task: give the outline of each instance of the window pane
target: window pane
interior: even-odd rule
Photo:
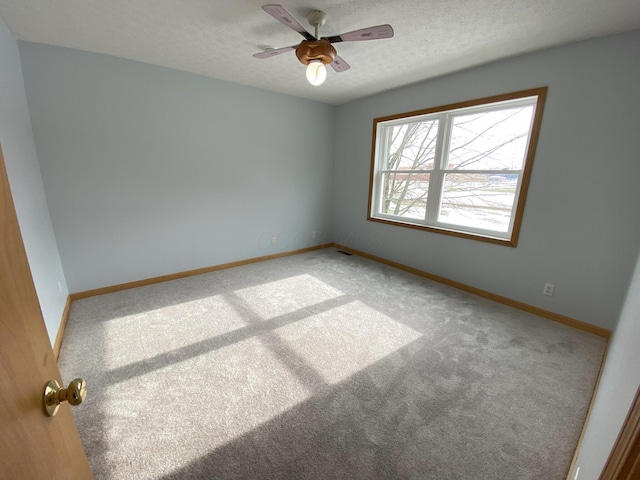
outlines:
[[[384,174],[382,180],[382,198],[380,212],[384,214],[393,215],[415,219],[424,219],[426,212],[426,206],[429,182],[429,173],[399,173],[392,173]]]
[[[455,173],[457,174],[445,174],[444,178],[443,195],[438,217],[438,222],[499,232],[507,232],[508,230],[518,182],[518,174],[495,175]]]
[[[457,116],[453,119],[447,169],[500,170],[521,170],[525,159],[526,149],[534,106],[524,106],[516,108]]]
[[[394,126],[389,128],[389,133],[388,150],[386,160],[386,166],[382,169],[395,170],[433,170],[438,126],[438,120],[427,121]]]

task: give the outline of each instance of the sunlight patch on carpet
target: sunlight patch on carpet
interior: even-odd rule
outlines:
[[[134,378],[110,387],[101,398],[101,410],[114,420],[104,432],[108,451],[118,452],[118,456],[145,458],[144,449],[135,436],[126,432],[145,432],[146,437],[163,443],[164,457],[162,462],[151,462],[145,467],[158,476],[168,473],[159,469],[163,463],[177,469],[250,431],[301,403],[312,395],[289,368],[281,362],[276,354],[258,338],[251,338],[222,349],[144,374],[144,382]],[[122,392],[136,392],[124,400]],[[166,390],[168,378],[172,381],[172,390]],[[153,401],[163,397],[163,405],[156,405]],[[115,472],[120,467],[115,461],[112,466]]]
[[[305,307],[310,307],[323,301],[344,295],[344,293],[338,290],[308,274],[299,275],[234,291],[234,293],[245,302],[247,306],[260,316],[263,321],[282,315],[293,312]]]
[[[126,348],[156,355],[169,344],[186,351],[185,355],[169,352],[165,363],[139,362],[129,367],[138,369],[134,378],[124,379],[107,389],[101,401],[103,410],[109,417],[121,419],[105,432],[110,451],[135,452],[137,458],[143,457],[143,451],[124,430],[134,428],[162,441],[167,458],[165,463],[177,469],[253,431],[372,365],[423,335],[357,300],[322,311],[322,302],[344,296],[342,292],[309,275],[301,275],[250,287],[216,297],[201,299],[186,321],[179,309],[189,302],[146,313],[146,322],[140,322],[139,328],[147,331],[143,335],[128,339],[118,336],[113,330],[117,325],[135,322],[135,317],[108,325],[113,359],[122,353],[123,344],[133,343]],[[278,328],[260,330],[250,337],[191,355],[184,341],[219,335],[237,328],[250,328],[267,320],[292,314],[296,319]],[[163,409],[172,413],[158,421],[158,413],[148,409],[156,398],[165,398]],[[173,390],[163,395],[167,377],[173,379]],[[137,390],[137,394],[123,403],[122,392]],[[154,331],[157,319],[162,319],[164,330]],[[147,470],[155,471],[155,465],[148,465]],[[182,322],[172,320],[177,313]],[[319,313],[313,313],[315,304]]]
[[[173,351],[246,327],[247,323],[240,313],[235,310],[223,294],[165,306],[157,309],[121,317],[102,325],[102,333],[106,340],[105,366],[111,371],[136,362],[141,362],[163,354],[169,354]],[[138,334],[131,336],[132,330]]]
[[[319,314],[300,322],[279,328],[274,332],[292,348],[330,384],[338,383],[379,361],[397,350],[419,338],[422,334],[369,307],[360,301],[353,301],[347,304]]]

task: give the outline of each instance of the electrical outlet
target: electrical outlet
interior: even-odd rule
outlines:
[[[271,243],[272,245],[276,245],[277,243],[277,238],[276,236],[272,236],[271,239]]]
[[[553,296],[554,290],[554,285],[552,284],[546,283],[544,287],[543,294],[549,296]]]
[[[312,238],[315,239],[317,235],[317,231],[314,230],[312,233]]]
[[[58,288],[60,293],[64,292],[63,291],[62,285],[60,280],[59,282],[58,280]]]

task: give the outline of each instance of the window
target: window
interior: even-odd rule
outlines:
[[[373,130],[374,134],[368,220],[428,230],[513,246],[516,247],[547,87],[525,91],[414,112],[374,119]]]

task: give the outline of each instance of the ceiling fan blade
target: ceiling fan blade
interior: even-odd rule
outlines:
[[[294,50],[296,49],[297,45],[295,46],[290,46],[277,49],[269,49],[259,53],[254,54],[253,57],[262,59],[267,58],[285,53],[289,51]]]
[[[386,24],[362,29],[350,32],[335,36],[326,37],[331,43],[335,43],[349,41],[359,41],[381,39],[393,37],[394,33],[393,29],[390,25]]]
[[[349,69],[350,69],[350,65],[340,57],[336,55],[334,59],[330,64],[333,69],[338,73],[343,72]]]
[[[306,30],[285,8],[277,4],[268,4],[261,7],[266,12],[285,25],[301,34],[307,40],[315,40],[315,37],[308,32]]]

